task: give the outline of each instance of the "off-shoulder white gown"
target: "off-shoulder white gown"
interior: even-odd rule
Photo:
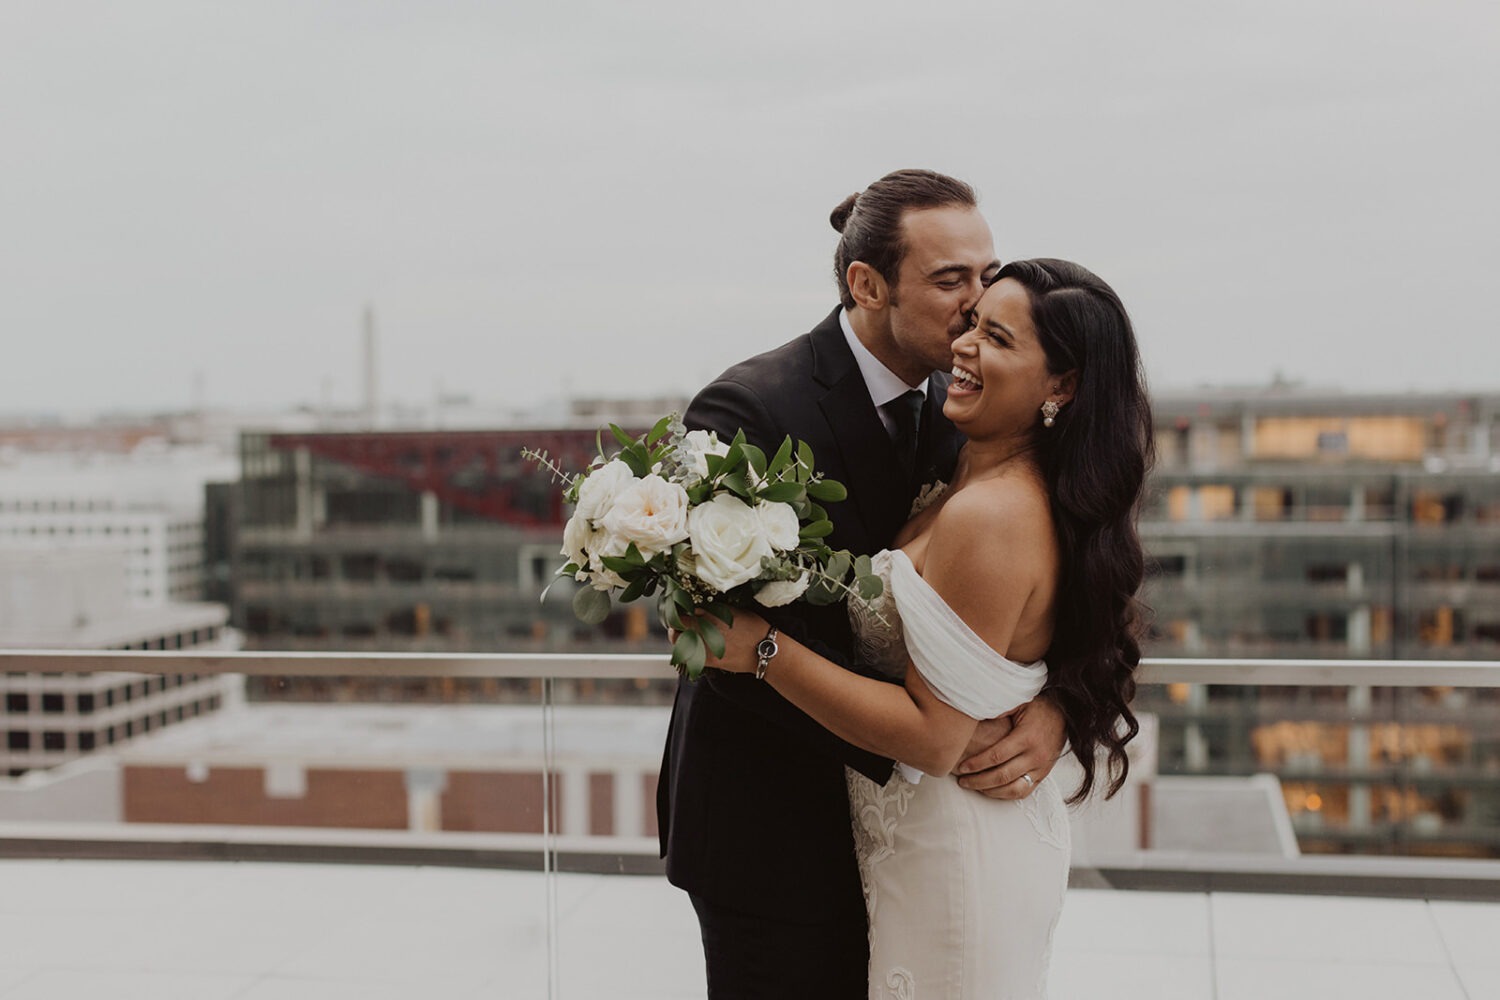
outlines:
[[[1066,888],[1070,849],[1069,819],[1060,793],[1051,780],[1042,780],[1031,795],[1020,801],[998,801],[960,787],[951,776],[929,776],[901,765],[884,788],[851,770],[848,783],[856,846],[870,924],[870,999],[875,1000],[1028,1000],[1045,997],[1052,938]],[[1019,664],[1002,657],[982,641],[922,579],[904,552],[877,553],[873,562],[887,589],[869,609],[851,601],[851,614],[862,657],[893,677],[902,677],[909,660],[940,699],[975,719],[993,718],[1033,698],[1047,677],[1045,663]]]

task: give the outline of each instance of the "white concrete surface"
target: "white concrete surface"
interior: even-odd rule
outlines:
[[[46,861],[0,861],[0,1000],[366,1000],[540,998],[559,1000],[696,1000],[704,995],[696,924],[685,897],[657,877],[563,875],[555,887],[557,979],[549,993],[548,884],[542,873],[436,868],[200,862]],[[1500,995],[1500,904],[1260,895],[1074,890],[1069,896],[1054,950],[1053,1000],[1265,1000],[1322,1000],[1350,995],[1367,1000],[1457,1000]]]

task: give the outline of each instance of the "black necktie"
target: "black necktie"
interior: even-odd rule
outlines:
[[[883,408],[891,417],[895,427],[893,442],[903,472],[909,481],[912,476],[915,464],[920,416],[926,397],[921,391],[913,389],[885,404]]]

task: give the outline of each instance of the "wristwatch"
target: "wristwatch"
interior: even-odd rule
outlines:
[[[779,649],[776,639],[779,633],[777,627],[771,627],[766,636],[755,646],[756,660],[755,676],[756,680],[764,680],[769,661],[778,653]]]

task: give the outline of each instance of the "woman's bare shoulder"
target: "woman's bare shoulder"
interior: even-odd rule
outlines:
[[[1017,474],[1000,476],[968,485],[951,496],[938,513],[933,525],[934,537],[940,532],[951,537],[966,538],[980,545],[995,539],[1008,543],[1033,539],[1051,539],[1051,515],[1049,502],[1044,486],[1033,475]]]

